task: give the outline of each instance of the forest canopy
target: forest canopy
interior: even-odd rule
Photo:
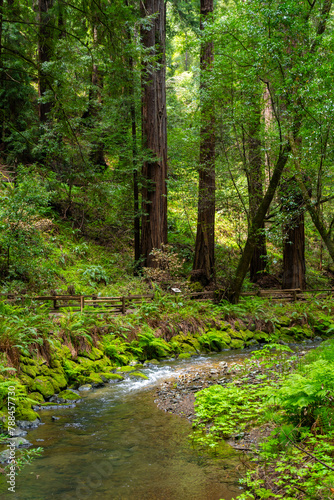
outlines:
[[[146,0],[140,3],[130,0],[42,0],[34,1],[0,0],[0,168],[2,176],[0,218],[0,275],[5,292],[13,281],[44,289],[60,277],[50,264],[52,241],[42,237],[43,231],[36,221],[49,220],[49,226],[70,227],[76,237],[112,248],[122,239],[129,255],[125,269],[129,273],[159,276],[162,259],[157,258],[157,250],[179,260],[182,278],[189,278],[193,287],[222,287],[231,301],[237,302],[243,285],[278,286],[290,290],[327,284],[332,276],[331,263],[334,257],[332,184],[333,180],[333,8],[330,0],[242,1]]]

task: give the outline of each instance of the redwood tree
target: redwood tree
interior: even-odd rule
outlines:
[[[193,271],[202,273],[201,280],[209,282],[214,279],[214,270],[215,260],[214,249],[215,209],[215,129],[214,108],[208,85],[208,73],[212,67],[214,58],[213,49],[213,42],[202,39],[201,47],[200,61],[201,77],[200,83],[201,101],[200,155],[199,176],[199,190],[198,207],[197,230]],[[201,17],[200,26],[203,34],[204,26],[207,19],[213,12],[213,0],[201,0]]]
[[[152,16],[149,25],[142,28],[142,42],[147,51],[146,60],[143,65],[142,80],[142,136],[143,146],[147,153],[147,158],[144,162],[142,172],[143,176],[142,205],[143,214],[142,219],[141,248],[141,254],[144,266],[156,267],[157,263],[150,254],[153,248],[159,248],[167,242],[167,127],[165,73],[165,41],[166,7],[163,0],[144,0],[141,4],[142,16]],[[148,61],[147,56],[153,57]]]

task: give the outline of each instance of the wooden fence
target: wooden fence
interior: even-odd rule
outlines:
[[[130,295],[115,297],[101,297],[97,295],[57,295],[35,296],[17,296],[13,294],[0,294],[0,299],[4,300],[9,303],[13,303],[25,305],[40,302],[47,304],[51,302],[50,313],[56,313],[63,309],[72,308],[72,310],[90,313],[97,312],[102,313],[109,312],[125,314],[128,309],[143,302],[154,300],[154,293],[150,294],[138,295]],[[324,298],[333,295],[333,289],[302,290],[300,289],[287,289],[283,290],[277,289],[266,290],[262,289],[254,292],[245,292],[241,293],[241,297],[250,297],[255,296],[283,302],[302,300],[306,300],[310,295],[315,294],[320,298]],[[175,299],[178,296],[196,300],[219,300],[219,298],[224,298],[225,290],[214,290],[216,291],[196,292],[188,294],[174,293]]]

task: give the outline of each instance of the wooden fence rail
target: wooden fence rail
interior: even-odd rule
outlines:
[[[51,301],[52,305],[50,312],[55,313],[64,308],[71,308],[75,311],[88,312],[106,312],[110,311],[125,314],[127,309],[132,305],[137,305],[145,301],[154,300],[154,293],[150,294],[136,295],[130,295],[115,297],[101,297],[97,295],[69,295],[17,296],[13,294],[0,294],[0,300],[2,299],[9,303],[13,303],[40,302],[47,303]],[[327,289],[306,290],[296,289],[270,289],[266,290],[262,289],[254,292],[246,292],[240,293],[241,297],[252,297],[256,296],[273,300],[279,300],[283,302],[301,300],[306,300],[308,294],[317,294],[321,299],[333,294],[333,289]],[[196,300],[213,300],[218,297],[224,297],[224,290],[215,290],[217,291],[196,292],[188,294],[173,294]]]

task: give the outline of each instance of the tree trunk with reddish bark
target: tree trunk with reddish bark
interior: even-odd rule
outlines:
[[[201,93],[201,118],[200,141],[199,189],[197,229],[195,247],[195,254],[193,267],[193,271],[201,272],[208,283],[214,279],[215,275],[215,254],[214,250],[215,240],[214,234],[215,228],[215,128],[214,107],[207,83],[207,73],[212,66],[214,58],[212,42],[203,41],[201,45],[200,67],[201,71],[200,91]],[[201,0],[201,30],[204,30],[204,23],[208,15],[211,15],[213,11],[213,0]]]
[[[142,203],[141,257],[144,266],[153,267],[158,266],[155,260],[150,254],[153,248],[158,248],[167,243],[167,128],[166,101],[165,76],[165,34],[166,8],[163,0],[144,0],[141,5],[143,16],[156,15],[150,26],[142,28],[142,40],[144,47],[150,51],[150,55],[156,58],[154,62],[145,63],[142,74],[142,138],[143,146],[150,158],[144,162],[142,172],[143,176]]]

